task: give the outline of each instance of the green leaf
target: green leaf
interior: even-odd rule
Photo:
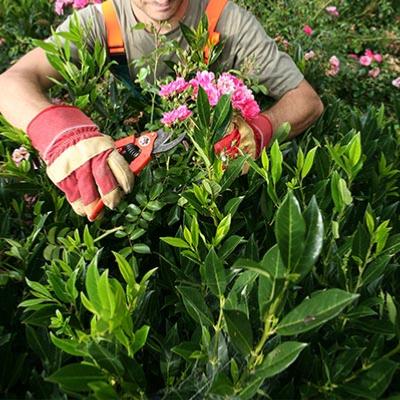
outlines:
[[[230,115],[232,111],[230,95],[224,94],[219,100],[214,110],[213,114],[211,130],[212,132],[216,132],[219,129],[225,126],[230,118]],[[214,139],[214,142],[218,141],[220,137],[216,136]]]
[[[216,233],[216,234],[213,240],[213,245],[217,247],[220,243],[225,237],[229,231],[231,223],[231,214],[228,214],[221,220],[217,228]]]
[[[305,158],[304,164],[303,164],[301,172],[301,178],[303,179],[307,176],[311,169],[314,162],[314,159],[316,151],[318,147],[319,146],[316,146],[310,150],[307,154]]]
[[[146,325],[143,325],[142,327],[138,329],[135,333],[135,341],[132,346],[132,355],[133,355],[138,351],[145,345],[150,327]]]
[[[92,341],[89,346],[88,349],[90,355],[96,362],[100,367],[117,376],[122,376],[124,373],[124,368],[119,360],[117,355],[112,353],[105,347],[107,344],[106,342],[98,343]]]
[[[270,352],[267,354],[262,363],[256,370],[256,377],[269,378],[280,373],[290,366],[297,358],[301,352],[308,344],[304,343],[293,341],[289,341],[280,344]]]
[[[369,263],[363,275],[362,280],[363,285],[367,285],[369,284],[380,277],[383,277],[386,268],[389,263],[391,256],[386,254],[382,254],[373,261]]]
[[[84,346],[78,342],[74,340],[70,339],[61,339],[56,336],[52,333],[50,333],[50,337],[53,344],[65,352],[72,355],[77,356],[83,357],[87,356],[87,352],[85,351],[84,350]]]
[[[189,315],[196,321],[206,326],[212,326],[213,322],[211,313],[208,308],[201,293],[195,288],[186,286],[177,287],[177,291],[181,294],[184,305]]]
[[[278,182],[281,176],[282,172],[282,166],[283,158],[282,153],[280,149],[278,141],[274,141],[273,146],[272,144],[270,152],[271,162],[271,174],[274,185]]]
[[[392,381],[393,376],[397,369],[399,364],[393,361],[386,359],[381,359],[373,365],[373,367],[361,374],[352,382],[341,386],[340,388],[344,390],[351,395],[354,396],[373,400],[381,397],[389,386]]]
[[[249,355],[252,349],[253,343],[253,335],[250,323],[245,313],[237,310],[225,310],[223,311],[230,339],[234,347],[245,356]]]
[[[243,166],[248,157],[238,157],[238,158],[231,160],[229,160],[229,162],[228,166],[223,175],[221,182],[221,193],[229,188],[236,179],[238,178],[242,171]]]
[[[244,242],[243,237],[235,235],[232,235],[224,241],[224,242],[218,253],[218,255],[221,260],[225,260],[225,258],[229,256],[236,248],[239,244]]]
[[[251,259],[241,259],[243,258],[239,259],[233,264],[233,268],[244,268],[248,270],[256,273],[259,275],[264,276],[269,279],[271,279],[269,272],[268,272],[257,262]]]
[[[196,103],[199,115],[199,119],[201,128],[206,131],[208,131],[210,127],[210,105],[208,99],[208,97],[203,87],[199,86],[198,94]]]
[[[275,233],[282,258],[289,271],[293,271],[301,258],[304,250],[305,244],[306,225],[303,217],[301,213],[299,204],[293,193],[289,192],[278,210],[276,214]]]
[[[112,385],[107,382],[103,381],[94,381],[96,382],[92,382],[88,383],[88,386],[93,390],[95,399],[98,400],[119,400],[120,398],[112,386]]]
[[[73,392],[81,392],[89,390],[88,383],[105,379],[105,377],[100,369],[92,365],[82,364],[76,363],[74,364],[70,364],[61,368],[46,379],[47,380],[54,383],[60,384],[63,389]]]
[[[99,252],[98,252],[93,259],[89,265],[87,269],[85,283],[86,290],[90,301],[94,308],[99,313],[101,309],[101,301],[100,296],[98,290],[98,283],[100,278],[97,267]]]
[[[232,198],[228,201],[224,207],[224,215],[231,214],[232,217],[236,212],[240,204],[244,198],[244,196],[239,196],[241,197],[236,197]]]
[[[359,161],[361,157],[362,152],[361,147],[361,140],[360,133],[357,133],[351,140],[348,145],[347,148],[349,158],[351,162],[352,167],[356,166]]]
[[[151,251],[149,246],[145,244],[141,243],[135,243],[137,244],[133,244],[132,249],[135,252],[141,254],[151,254]]]
[[[281,335],[286,336],[294,335],[308,331],[321,325],[335,317],[348,305],[358,298],[359,294],[354,294],[338,289],[330,289],[314,293],[311,297],[306,299],[285,316],[279,324],[276,331]]]
[[[322,215],[316,201],[315,195],[313,196],[304,214],[304,218],[307,226],[307,231],[304,250],[299,262],[294,270],[295,273],[299,273],[303,277],[309,273],[317,260],[322,249],[324,234],[324,229]]]
[[[206,257],[204,264],[205,280],[206,285],[208,286],[213,294],[217,296],[221,296],[224,294],[226,287],[226,279],[224,267],[222,261],[220,260],[215,252],[214,248],[211,249]]]
[[[170,245],[174,247],[183,248],[190,248],[189,244],[182,239],[174,237],[160,237],[161,240]]]
[[[179,355],[188,361],[193,361],[192,355],[194,352],[198,352],[200,350],[199,345],[196,344],[192,342],[183,342],[178,345],[171,348],[171,351]]]
[[[133,267],[129,264],[129,262],[122,255],[118,253],[113,251],[113,254],[116,259],[120,272],[127,284],[133,287],[136,281],[135,280],[135,276]]]

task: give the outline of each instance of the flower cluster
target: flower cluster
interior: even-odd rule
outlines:
[[[374,78],[378,77],[381,71],[379,66],[378,65],[382,63],[383,59],[382,55],[380,53],[376,53],[370,49],[366,49],[363,55],[359,57],[355,54],[351,54],[348,56],[355,60],[363,67],[369,68],[368,73],[370,77]]]
[[[29,160],[30,156],[30,154],[26,148],[22,146],[13,150],[12,157],[12,159],[17,167],[20,165],[23,160]]]
[[[58,15],[62,15],[64,11],[64,7],[69,6],[71,6],[76,9],[80,9],[86,7],[88,4],[93,3],[100,3],[103,1],[101,0],[56,0],[55,5],[55,11]]]
[[[392,81],[392,85],[399,89],[400,89],[400,76],[398,77]]]
[[[160,87],[159,95],[164,98],[170,98],[175,95],[182,93],[191,88],[191,99],[196,100],[200,86],[204,90],[207,95],[210,105],[215,106],[223,95],[227,94],[231,96],[232,108],[239,111],[244,118],[249,119],[254,117],[261,111],[251,91],[240,79],[229,73],[222,73],[217,80],[213,72],[203,71],[199,71],[194,78],[187,82],[184,78],[179,77],[174,81]],[[182,105],[171,111],[164,113],[161,122],[169,126],[178,121],[182,121],[190,116],[192,113],[186,105]]]

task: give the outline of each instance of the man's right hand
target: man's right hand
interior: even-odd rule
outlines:
[[[128,164],[115,148],[112,138],[101,133],[91,119],[75,107],[63,105],[48,107],[39,113],[28,125],[27,133],[31,140],[33,145],[39,152],[41,157],[47,165],[47,173],[49,177],[65,194],[68,201],[76,213],[83,216],[90,216],[100,198],[107,207],[114,208],[120,201],[124,193],[128,193],[132,190],[134,182],[134,176],[130,169]]]

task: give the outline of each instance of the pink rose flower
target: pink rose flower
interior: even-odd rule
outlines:
[[[370,57],[366,55],[359,57],[359,61],[362,66],[369,66],[372,62],[373,59]]]
[[[29,160],[30,155],[27,149],[23,146],[13,150],[12,157],[12,159],[17,167],[21,164],[22,160]]]
[[[176,122],[178,121],[182,121],[186,119],[190,116],[192,115],[192,111],[190,111],[186,105],[183,105],[169,112],[164,113],[162,118],[161,121],[164,125],[170,126]]]
[[[332,16],[334,17],[338,17],[339,15],[339,13],[336,6],[329,6],[325,8],[326,12]]]
[[[193,93],[195,97],[197,97],[198,87],[201,86],[207,94],[210,105],[215,106],[218,102],[220,95],[217,87],[215,83],[215,77],[214,73],[206,71],[196,72],[196,77],[189,81],[193,88]]]
[[[375,79],[380,73],[381,72],[379,67],[378,67],[371,69],[368,73],[369,76]]]
[[[177,94],[182,92],[186,90],[190,85],[188,82],[186,82],[184,78],[180,77],[179,76],[176,80],[169,83],[165,85],[162,85],[160,89],[159,94],[161,97],[167,98],[173,94]]]
[[[326,72],[326,75],[329,76],[335,76],[339,73],[340,69],[340,60],[334,55],[329,59],[330,67]]]
[[[377,53],[375,53],[373,57],[375,62],[381,63],[383,60],[383,58],[381,54]]]
[[[310,60],[315,57],[315,52],[312,50],[309,51],[304,54],[304,58],[306,61]]]
[[[392,81],[392,85],[399,89],[400,89],[400,76],[398,77]]]
[[[308,36],[311,36],[313,34],[313,30],[309,25],[305,25],[303,28],[303,32]]]

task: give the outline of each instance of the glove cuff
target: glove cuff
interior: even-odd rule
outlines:
[[[273,129],[272,124],[269,118],[264,114],[259,113],[256,117],[251,119],[247,120],[247,122],[253,130],[255,138],[256,146],[256,159],[260,155],[263,148],[267,147],[273,135]]]
[[[27,128],[27,135],[31,140],[33,147],[37,149],[43,159],[47,162],[48,157],[48,153],[57,141],[66,134],[74,130],[75,131],[81,128],[88,128],[92,131],[97,130],[97,127],[92,120],[76,107],[65,105],[51,105],[43,110],[32,119]]]

